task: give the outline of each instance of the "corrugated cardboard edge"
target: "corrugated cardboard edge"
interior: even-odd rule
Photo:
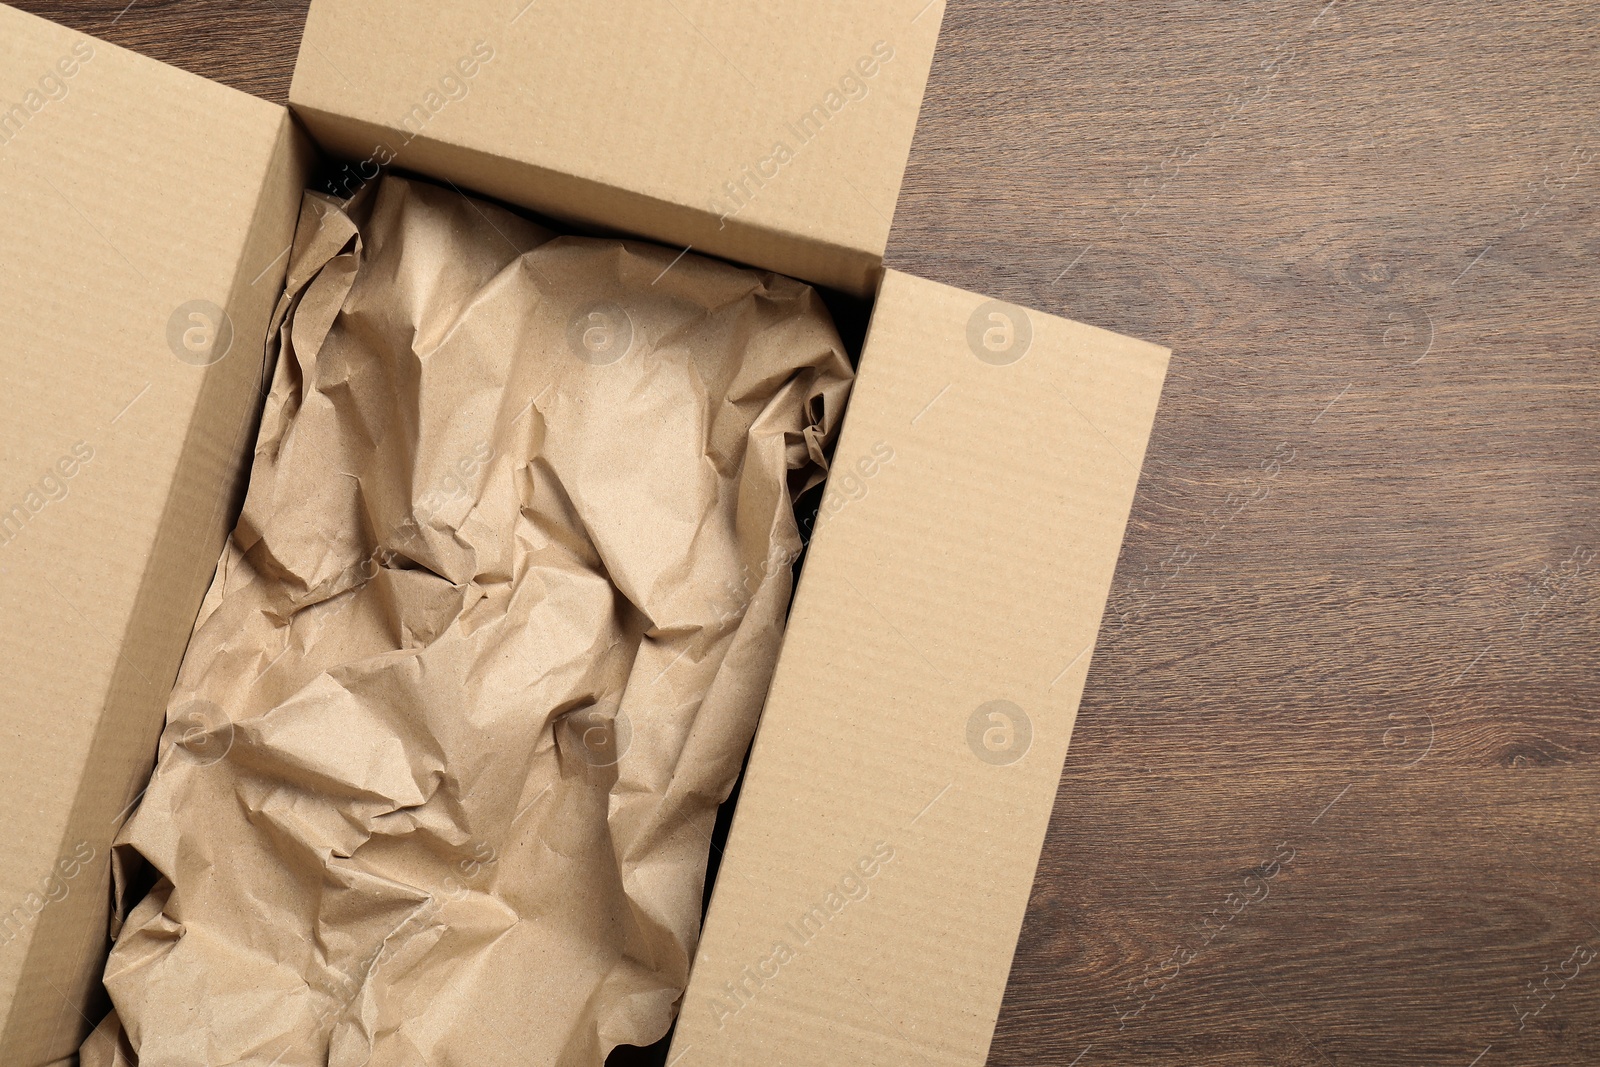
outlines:
[[[713,254],[859,296],[871,295],[881,277],[883,248],[870,253],[751,224],[738,218],[719,219],[709,213],[608,184],[421,135],[407,140],[402,148],[394,149],[395,132],[385,127],[297,102],[293,109],[322,146],[357,164],[346,168],[353,184],[339,193],[353,192],[357,183],[376,177],[377,169],[362,162],[393,157],[397,166],[452,183],[459,181],[458,191],[482,194],[562,220],[646,238],[702,252],[715,245]]]
[[[716,1064],[916,1063],[976,1067],[986,1060],[1168,363],[1165,349],[890,271],[884,280],[824,503],[749,766],[669,1058],[674,1067]]]
[[[100,986],[110,905],[109,847],[151,772],[168,697],[213,570],[194,567],[195,559],[216,560],[240,500],[262,399],[262,361],[268,322],[282,291],[299,206],[311,169],[312,147],[285,110],[259,193],[250,229],[230,287],[226,311],[234,327],[234,349],[208,371],[186,432],[182,460],[165,503],[155,546],[144,571],[134,611],[119,644],[119,660],[58,854],[70,855],[81,841],[94,847],[94,859],[67,896],[39,915],[0,1039],[0,1063],[21,1065],[68,1061],[105,1006]]]

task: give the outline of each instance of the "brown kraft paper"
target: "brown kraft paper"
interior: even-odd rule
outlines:
[[[146,1066],[596,1065],[618,1044],[648,1045],[666,1033],[685,983],[698,932],[710,830],[751,740],[779,647],[800,542],[791,502],[821,478],[852,378],[840,341],[817,295],[801,283],[642,243],[562,237],[501,209],[428,184],[387,177],[346,204],[308,193],[272,338],[277,357],[242,516],[219,564],[173,693],[154,778],[117,844],[122,916],[105,977],[116,1010],[84,1046],[85,1066],[140,1062]]]

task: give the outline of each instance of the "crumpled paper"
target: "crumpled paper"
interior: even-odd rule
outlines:
[[[799,541],[792,498],[821,479],[852,376],[839,339],[816,293],[800,283],[637,242],[561,237],[501,209],[428,184],[387,177],[346,204],[308,193],[274,330],[277,358],[242,516],[221,560],[172,695],[155,777],[117,843],[120,925],[104,978],[116,1010],[83,1047],[86,1067],[117,1062],[149,1066],[596,1065],[618,1044],[649,1045],[668,1031],[697,940],[710,830],[749,745],[778,651]],[[153,867],[154,887],[137,900],[139,857]]]

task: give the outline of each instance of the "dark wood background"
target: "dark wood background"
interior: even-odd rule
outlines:
[[[992,1064],[1428,1064],[1600,1064],[1600,582],[1600,388],[1600,3],[1147,0],[954,0],[950,6],[888,258],[899,268],[1170,345],[1175,355],[993,1049]],[[23,0],[20,6],[263,96],[285,98],[307,0]]]

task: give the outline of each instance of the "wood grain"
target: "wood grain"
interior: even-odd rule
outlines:
[[[959,0],[951,4],[893,234],[891,265],[1170,345],[1176,352],[992,1053],[992,1064],[1592,1064],[1600,1062],[1600,962],[1576,964],[1600,948],[1600,582],[1600,387],[1600,11],[1594,3],[1450,3]],[[274,100],[285,97],[306,2],[24,0],[21,6]]]

